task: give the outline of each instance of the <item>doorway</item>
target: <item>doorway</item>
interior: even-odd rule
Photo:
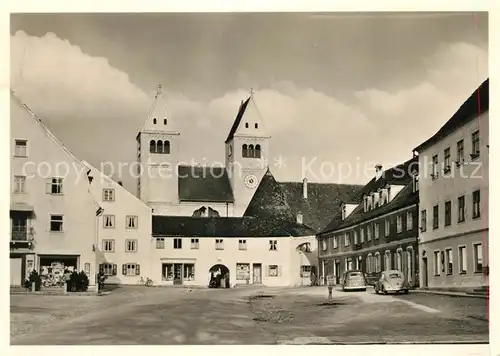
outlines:
[[[180,285],[183,283],[182,274],[182,264],[180,263],[175,263],[174,265],[174,269],[173,284],[176,285]]]
[[[335,260],[335,268],[334,273],[336,281],[336,284],[339,284],[340,282],[340,262],[339,260]]]
[[[22,278],[22,272],[23,258],[21,257],[11,257],[10,260],[10,285],[13,286],[21,286],[23,281]]]
[[[423,264],[422,273],[422,278],[423,288],[428,288],[428,266],[427,257],[423,257],[422,260]]]
[[[230,288],[230,272],[228,268],[224,265],[220,264],[216,264],[209,269],[210,276],[209,288]]]
[[[253,267],[253,283],[256,284],[261,284],[262,282],[262,266],[259,262],[259,264],[255,264],[254,262]]]

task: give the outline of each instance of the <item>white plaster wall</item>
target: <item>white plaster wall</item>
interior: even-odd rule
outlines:
[[[50,135],[47,130],[35,120],[11,98],[11,181],[13,185],[15,175],[26,175],[26,194],[11,194],[11,203],[26,203],[34,207],[35,219],[31,222],[34,229],[34,251],[37,255],[41,254],[60,255],[79,255],[79,270],[83,270],[86,263],[90,263],[90,285],[95,283],[95,254],[92,247],[96,242],[96,213],[97,207],[90,193],[90,189],[84,167],[67,153],[61,147]],[[59,176],[63,177],[63,195],[51,195],[46,193],[46,177]],[[15,139],[24,139],[28,141],[28,153],[26,158],[13,157],[15,144]],[[50,214],[63,214],[63,232],[49,232]]]
[[[103,214],[98,219],[98,259],[97,264],[104,263],[117,264],[117,275],[108,277],[106,283],[133,284],[149,274],[149,260],[152,246],[154,247],[151,236],[152,226],[152,219],[151,208],[114,181],[104,175],[92,166],[88,166],[92,169],[91,174],[94,178],[91,184],[91,192],[104,210]],[[122,274],[122,265],[128,263],[137,263],[140,267],[140,275],[132,276],[126,276]],[[138,244],[137,252],[125,252],[126,239],[133,239],[137,240]],[[115,200],[111,202],[102,200],[104,188],[114,189],[115,193]],[[103,249],[103,240],[111,239],[115,241],[115,248],[114,252],[105,252]],[[138,223],[137,228],[128,228],[126,225],[126,216],[138,216]],[[115,228],[104,227],[104,215],[114,215],[115,219]]]

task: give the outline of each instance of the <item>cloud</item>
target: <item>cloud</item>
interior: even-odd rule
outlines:
[[[278,180],[300,180],[302,176],[301,165],[302,157],[316,158],[318,162],[357,162],[361,161],[398,163],[409,158],[413,147],[434,133],[453,113],[487,75],[487,51],[468,43],[457,43],[442,47],[435,55],[421,61],[427,69],[427,75],[414,85],[393,91],[382,88],[368,88],[352,93],[353,100],[349,104],[311,88],[301,88],[289,81],[274,82],[270,87],[255,89],[255,99],[271,136],[271,155],[275,157],[281,155],[287,159],[287,168],[274,171]],[[135,157],[135,135],[145,119],[155,90],[140,88],[132,82],[127,74],[110,65],[107,59],[92,57],[76,46],[51,34],[36,38],[21,31],[11,37],[11,84],[18,95],[51,126],[59,127],[64,134],[62,138],[74,150],[96,165],[101,161],[133,161]],[[181,133],[181,159],[185,161],[195,160],[224,161],[223,143],[235,117],[241,101],[248,96],[248,88],[233,90],[209,101],[197,101],[167,87],[166,95],[171,113]],[[349,182],[365,183],[370,177],[353,177]],[[336,181],[335,177],[318,177],[311,180]],[[92,138],[93,145],[88,144],[87,135]],[[241,78],[246,78],[246,73],[240,73]]]

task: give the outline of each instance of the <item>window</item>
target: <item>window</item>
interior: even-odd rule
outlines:
[[[150,142],[150,153],[156,153],[156,141],[152,140]]]
[[[138,216],[126,216],[126,228],[130,229],[134,229],[138,227]]]
[[[137,252],[137,240],[126,240],[125,243],[125,251],[128,252]]]
[[[452,275],[453,273],[453,260],[452,249],[446,249],[446,274],[448,275]]]
[[[191,249],[199,249],[199,239],[197,238],[192,238],[191,241]]]
[[[268,275],[271,277],[277,277],[278,275],[278,265],[269,265],[269,271]]]
[[[344,204],[341,209],[342,219],[343,220],[345,220],[346,216],[346,207]]]
[[[167,119],[164,119],[164,125],[167,125]]]
[[[239,250],[247,250],[247,241],[245,240],[239,240],[238,246]]]
[[[421,225],[420,230],[423,232],[425,232],[427,227],[427,213],[425,209],[421,211]]]
[[[461,274],[465,274],[467,270],[467,263],[466,246],[460,246],[458,247],[459,267],[459,273]]]
[[[465,221],[465,196],[462,196],[458,197],[458,222],[462,222]]]
[[[414,252],[412,247],[410,246],[406,248],[407,268],[407,274],[408,282],[410,282],[410,284],[413,280],[413,254]]]
[[[99,265],[99,272],[104,275],[107,276],[112,276],[117,275],[117,265],[115,264],[107,263],[103,263]]]
[[[14,156],[19,157],[27,157],[27,140],[20,140],[16,139],[15,142]]]
[[[269,246],[270,244],[269,249],[271,251],[277,251],[277,240],[269,240]]]
[[[358,243],[358,236],[357,231],[353,231],[354,241],[354,245],[357,245]]]
[[[446,226],[450,226],[451,224],[452,217],[451,214],[451,201],[446,201],[445,204],[445,220],[444,225]]]
[[[194,264],[184,264],[183,267],[183,280],[186,281],[193,281],[195,278],[195,273]]]
[[[103,189],[103,201],[114,201],[114,189]]]
[[[243,146],[242,144],[242,157],[248,157],[248,147],[245,143]]]
[[[111,239],[107,239],[103,240],[103,251],[106,252],[114,252],[115,250],[115,241]]]
[[[368,225],[367,226],[367,241],[371,241],[372,237],[373,227],[374,226],[370,224]]]
[[[157,119],[155,118],[153,118],[153,124],[157,124]]]
[[[396,253],[396,269],[400,271],[402,271],[402,250],[398,250]]]
[[[473,245],[474,259],[474,272],[482,272],[483,262],[483,257],[482,244],[475,244]]]
[[[174,277],[173,263],[169,263],[167,264],[162,264],[162,280],[165,281],[173,281]]]
[[[375,255],[375,272],[380,272],[381,270],[381,256],[379,252],[376,252]]]
[[[391,262],[391,255],[390,251],[386,251],[384,255],[384,260],[385,258],[384,264],[385,270],[390,270],[392,269]]]
[[[249,280],[250,278],[250,264],[246,263],[237,263],[236,266],[236,280]]]
[[[412,180],[413,182],[413,192],[415,193],[419,191],[419,177],[418,175],[414,175]]]
[[[450,157],[450,149],[449,147],[444,150],[444,165],[443,170],[445,174],[450,172],[451,168]]]
[[[245,128],[249,128],[249,124],[247,123],[245,123]]]
[[[438,155],[434,155],[432,158],[432,173],[431,175],[432,179],[436,179],[438,176]]]
[[[457,142],[457,158],[456,162],[457,166],[459,166],[463,164],[464,160],[464,142],[465,141],[461,140]]]
[[[182,249],[182,238],[174,238],[173,241],[173,248],[176,249]]]
[[[255,158],[261,158],[261,146],[257,144],[255,147]]]
[[[25,193],[26,181],[26,177],[24,176],[16,176],[18,175],[14,176],[14,193]]]
[[[50,231],[53,232],[62,232],[63,230],[63,215],[50,215]]]
[[[300,271],[300,275],[302,278],[306,278],[310,277],[311,272],[312,268],[310,265],[302,265]]]
[[[440,270],[439,266],[440,262],[440,255],[439,251],[434,251],[434,274],[435,276],[439,276],[440,274]]]
[[[374,272],[373,265],[373,258],[371,253],[367,255],[366,262],[366,267],[367,273],[371,273]]]
[[[476,190],[478,191],[474,191],[472,195],[473,205],[473,218],[475,219],[480,217],[481,216],[480,203],[480,190]]]
[[[398,215],[396,219],[397,219],[397,233],[401,233],[403,229],[403,219],[401,215]]]
[[[380,225],[379,223],[375,223],[374,226],[374,238],[377,239],[379,238],[380,232]]]
[[[140,269],[138,264],[134,263],[128,263],[122,265],[122,271],[123,275],[129,276],[138,275],[140,274]]]
[[[344,239],[345,239],[344,244],[346,247],[349,246],[350,242],[350,237],[348,231],[346,234],[345,232]]]
[[[115,226],[115,216],[113,215],[104,215],[103,218],[103,226],[106,228],[114,228]]]
[[[334,249],[338,248],[338,241],[339,237],[338,236],[334,236],[333,239],[333,247]]]
[[[248,147],[248,157],[249,157],[253,158],[254,156],[254,147],[251,143]]]
[[[438,229],[439,227],[439,206],[437,205],[433,207],[433,229]]]
[[[406,230],[412,230],[413,228],[413,215],[411,211],[408,211],[406,214]]]
[[[165,249],[165,238],[156,238],[156,249]]]
[[[385,227],[384,225],[385,230],[384,232],[386,237],[389,236],[390,232],[390,223],[389,219],[386,219],[384,223]]]
[[[47,190],[47,194],[58,195],[63,194],[63,178],[52,177],[54,178],[48,178],[46,185]]]
[[[322,251],[327,251],[328,247],[328,244],[327,239],[322,239],[321,242],[322,247]]]
[[[472,133],[472,147],[471,158],[474,159],[480,156],[480,143],[479,130],[478,130]]]
[[[255,129],[258,129],[258,123],[255,123],[255,127],[254,125]]]
[[[215,249],[218,250],[222,250],[224,249],[223,240],[224,239],[216,239],[215,242]]]
[[[360,229],[360,242],[363,243],[365,239],[365,229],[366,228],[362,227]]]

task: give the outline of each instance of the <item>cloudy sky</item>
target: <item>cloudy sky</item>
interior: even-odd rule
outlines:
[[[303,163],[308,164],[307,178],[311,181],[365,183],[374,172],[363,170],[378,162],[386,166],[399,163],[411,157],[412,149],[436,131],[488,75],[488,18],[486,13],[442,13],[244,14],[16,14],[11,16],[11,86],[77,156],[97,166],[104,162],[133,162],[136,155],[135,137],[145,119],[158,84],[162,84],[170,106],[171,114],[181,132],[181,158],[185,161],[224,162],[224,142],[242,99],[254,88],[256,102],[272,136],[271,152],[272,158],[283,157],[285,164],[278,168],[271,159],[271,168],[278,181],[297,181],[303,178]],[[135,182],[124,175],[125,186],[135,192]]]

